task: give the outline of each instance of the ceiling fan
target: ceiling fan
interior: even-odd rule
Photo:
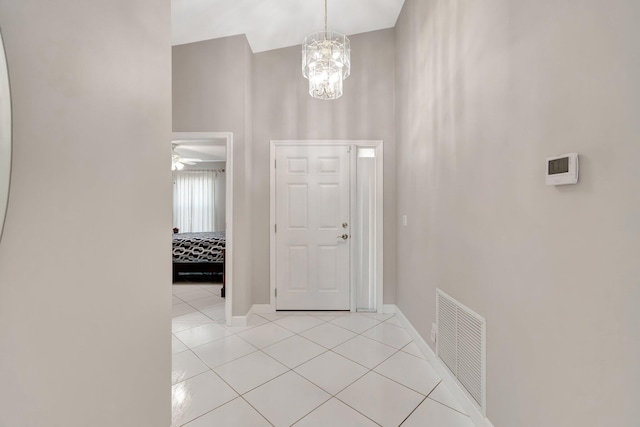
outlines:
[[[199,162],[203,162],[206,161],[201,159],[195,158],[187,158],[183,157],[179,154],[178,154],[176,150],[177,144],[172,144],[172,171],[178,170],[182,170],[184,167],[184,165],[194,165]]]

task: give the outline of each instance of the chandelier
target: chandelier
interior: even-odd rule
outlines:
[[[325,0],[325,24],[324,31],[316,32],[305,37],[302,48],[302,68],[303,76],[309,80],[309,93],[312,97],[324,100],[337,99],[343,95],[343,82],[350,74],[350,41],[345,35],[332,31],[327,31],[327,0]]]

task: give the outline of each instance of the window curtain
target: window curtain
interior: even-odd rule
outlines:
[[[173,226],[178,228],[181,233],[190,232],[224,231],[226,223],[225,214],[226,209],[225,196],[226,179],[224,171],[220,170],[208,171],[174,171]]]

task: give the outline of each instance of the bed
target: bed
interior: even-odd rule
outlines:
[[[213,273],[222,273],[222,284],[221,297],[225,296],[224,264],[225,256],[225,245],[226,241],[225,232],[200,232],[198,233],[174,233],[172,253],[173,257],[173,280],[174,284],[178,280],[181,273],[209,273],[213,277]]]

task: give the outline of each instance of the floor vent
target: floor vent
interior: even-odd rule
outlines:
[[[486,323],[485,319],[439,289],[437,289],[437,321],[438,331],[436,345],[436,353],[482,411],[483,415],[486,415]]]

